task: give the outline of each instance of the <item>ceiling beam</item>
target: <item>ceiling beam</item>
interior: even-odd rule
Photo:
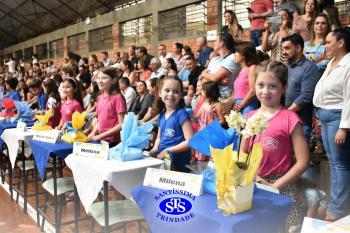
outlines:
[[[71,7],[66,3],[60,0],[57,1],[59,2],[63,5],[69,9],[77,15],[82,19],[86,18],[79,12]]]
[[[108,5],[104,2],[101,0],[97,0],[97,2],[98,2],[105,7],[110,11],[114,11],[114,8]]]
[[[39,2],[35,0],[32,0],[32,2],[33,2],[48,12],[52,15],[56,17],[58,19],[65,24],[66,24],[70,23],[59,16],[59,15],[55,13],[51,10],[46,7]]]
[[[0,28],[0,32],[1,32],[5,35],[3,36],[7,36],[11,37],[17,41],[19,41],[18,37],[13,34],[15,33],[5,30],[7,29],[5,29],[1,27]]]
[[[39,33],[40,31],[36,29],[36,28],[32,26],[33,22],[29,21],[29,20],[22,16],[22,18],[26,20],[27,22],[28,23],[24,22],[16,17],[12,14],[7,14],[8,17],[12,18],[27,28],[28,28],[36,33]],[[1,5],[7,7],[5,8],[12,9],[10,8],[5,4],[1,1],[0,2]],[[0,12],[1,10],[4,14],[8,13],[6,11],[1,8],[0,7]],[[17,14],[20,16],[22,15],[15,11],[13,12]]]
[[[18,5],[14,8],[12,8],[12,9],[8,7],[5,5],[5,7],[6,7],[11,10],[6,13],[1,17],[0,16],[0,20],[4,19],[5,17],[13,12],[14,12],[19,8],[23,6],[23,5],[29,1],[26,0],[24,1]]]

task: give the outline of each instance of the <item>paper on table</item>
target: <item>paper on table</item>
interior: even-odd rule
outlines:
[[[332,223],[327,226],[329,230],[332,230],[332,232],[343,233],[349,233],[350,231],[350,215],[347,216],[339,220]]]
[[[328,222],[320,220],[307,217],[305,217],[303,223],[301,231],[301,233],[326,233],[327,231],[327,225],[331,224]]]
[[[350,215],[347,216],[334,222],[334,224],[346,226],[350,227]]]
[[[301,232],[302,233],[349,233],[350,231],[349,216],[343,219],[339,220],[336,222],[331,223],[329,222],[311,218],[305,217],[304,220]]]

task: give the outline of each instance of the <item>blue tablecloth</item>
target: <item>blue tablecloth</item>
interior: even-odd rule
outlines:
[[[3,133],[5,129],[14,128],[18,127],[17,126],[17,123],[0,123],[0,135],[2,135],[2,133]],[[34,123],[32,122],[26,122],[26,124],[29,128],[29,126],[33,126]],[[0,136],[0,147],[2,150],[3,143],[3,141]]]
[[[286,196],[276,194],[262,190],[256,189],[253,199],[253,207],[248,211],[239,214],[228,216],[224,216],[222,212],[217,209],[217,197],[206,193],[196,198],[192,203],[192,208],[186,215],[192,213],[195,217],[183,222],[168,222],[160,219],[160,215],[172,217],[179,217],[182,215],[171,215],[163,213],[159,207],[163,199],[174,197],[185,197],[182,195],[168,195],[157,200],[156,199],[163,190],[147,187],[141,185],[132,190],[132,196],[141,210],[153,233],[163,232],[172,233],[190,233],[194,232],[207,233],[253,233],[257,232],[262,233],[274,233],[279,231],[282,227],[287,217],[292,205],[292,199]]]
[[[32,140],[28,143],[30,144],[37,168],[42,180],[44,180],[47,165],[49,156],[56,157],[57,155],[60,159],[64,160],[67,156],[73,152],[73,144],[69,144],[65,142],[48,143],[34,140]]]

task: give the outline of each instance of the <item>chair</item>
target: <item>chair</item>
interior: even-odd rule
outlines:
[[[28,183],[33,182],[35,181],[29,181],[28,177],[31,172],[33,178],[34,174],[35,170],[35,161],[33,160],[27,160],[26,159],[25,164],[24,173],[23,170],[23,162],[21,161],[17,162],[17,166],[20,170],[20,172],[18,176],[17,184],[17,188],[14,188],[16,184],[12,184],[13,188],[16,192],[17,193],[16,198],[16,203],[18,203],[19,197],[19,195],[23,196],[24,202],[24,212],[26,212],[27,208],[27,198],[32,196],[44,194],[45,193],[37,193],[27,194],[27,187]],[[52,170],[52,164],[48,163],[47,170]],[[23,175],[23,192],[20,190],[22,183],[22,173]]]
[[[56,178],[57,184],[57,191],[55,196],[54,187],[54,178],[49,179],[44,182],[42,186],[47,192],[45,195],[45,201],[44,205],[40,205],[38,209],[39,212],[42,216],[41,230],[44,230],[45,219],[46,220],[56,227],[56,233],[60,231],[60,226],[70,224],[75,222],[73,220],[64,222],[61,222],[62,216],[62,206],[65,201],[65,193],[74,191],[74,182],[73,177],[63,177],[61,178]],[[54,220],[50,219],[46,212],[48,207],[54,209],[55,213]],[[54,205],[50,204],[48,198],[49,194],[55,197],[54,201]]]
[[[35,168],[33,160],[26,160],[25,163],[24,172],[23,169],[23,162],[21,161],[17,163],[18,168],[20,169],[20,174],[19,172],[17,183],[17,188],[15,188],[15,186],[16,184],[12,184],[13,186],[13,188],[16,192],[17,193],[16,198],[16,203],[18,203],[19,197],[19,195],[23,196],[24,200],[24,211],[26,214],[27,208],[27,199],[29,196],[33,196],[37,194],[34,193],[34,194],[27,195],[28,176],[30,172],[35,172],[34,168]],[[23,175],[23,192],[20,191],[21,186],[22,182],[22,173]]]
[[[126,223],[131,222],[138,222],[138,231],[142,233],[142,226],[141,222],[145,219],[136,204],[129,200],[119,200],[117,201],[109,201],[108,207],[109,211],[108,210],[109,216],[109,226],[117,224],[122,223],[124,232],[126,232]],[[92,217],[101,227],[105,228],[105,209],[104,202],[96,202],[91,206],[90,213]],[[92,233],[94,229],[94,220],[90,227],[90,233]]]

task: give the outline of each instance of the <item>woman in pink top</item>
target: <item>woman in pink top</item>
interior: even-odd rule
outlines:
[[[66,98],[62,101],[61,105],[61,109],[60,111],[62,116],[61,119],[60,123],[57,127],[57,129],[62,130],[66,128],[66,122],[72,120],[72,114],[77,111],[80,112],[84,111],[83,110],[83,102],[81,96],[81,91],[79,87],[78,81],[73,78],[67,78],[62,84],[62,92]]]
[[[242,42],[237,45],[236,50],[235,56],[236,62],[240,64],[242,68],[239,74],[234,83],[234,88],[233,96],[235,104],[233,109],[236,111],[241,112],[244,117],[249,111],[259,108],[259,103],[257,99],[256,100],[255,89],[256,63],[258,63],[256,50],[253,44],[249,42]]]
[[[272,187],[279,190],[283,194],[290,196],[295,202],[297,199],[297,188],[295,182],[308,167],[309,157],[309,150],[303,132],[302,124],[297,114],[282,107],[280,100],[287,87],[288,73],[288,69],[283,63],[272,61],[263,63],[258,69],[258,76],[256,80],[255,88],[256,94],[261,103],[261,107],[257,110],[247,114],[248,118],[256,114],[261,114],[268,118],[268,124],[267,128],[262,135],[251,138],[242,140],[242,150],[246,149],[250,143],[261,143],[263,151],[263,156],[257,176],[256,181]],[[294,205],[287,219],[287,227],[300,226],[303,214],[300,206]],[[297,162],[293,163],[293,151]]]
[[[96,107],[96,114],[98,121],[98,123],[93,130],[89,136],[90,140],[97,141],[104,140],[109,142],[111,147],[115,146],[120,140],[120,132],[122,125],[125,113],[127,112],[126,107],[126,102],[124,98],[120,93],[119,88],[117,85],[116,78],[117,75],[115,70],[110,67],[105,67],[100,70],[97,76],[97,83],[102,94],[98,97]]]

